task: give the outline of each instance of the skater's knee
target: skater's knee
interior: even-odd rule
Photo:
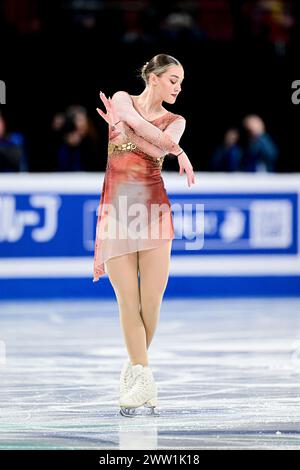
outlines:
[[[162,301],[166,286],[161,284],[156,287],[150,288],[149,289],[148,285],[142,282],[141,285],[140,290],[141,302],[146,305],[150,307],[154,308],[162,302]]]
[[[144,315],[146,314],[152,316],[153,316],[159,312],[161,306],[162,300],[162,295],[157,295],[153,296],[149,295],[145,294],[147,295],[141,295],[141,303],[142,311]]]
[[[151,303],[160,302],[164,294],[168,281],[168,276],[161,276],[158,272],[156,276],[152,273],[147,273],[143,272],[140,276],[140,287],[141,297],[144,297],[144,299]]]
[[[117,298],[119,306],[124,310],[129,311],[136,312],[137,315],[139,311],[139,301],[138,294],[132,292],[131,294],[127,293],[123,294],[117,294]]]
[[[159,307],[160,307],[162,300],[162,295],[156,294],[158,295],[152,296],[148,296],[150,295],[143,296],[143,305],[145,305],[149,307],[147,308],[155,309]]]

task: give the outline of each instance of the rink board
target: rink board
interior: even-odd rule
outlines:
[[[181,177],[176,173],[163,172],[163,179],[172,206],[175,234],[173,241],[170,276],[165,296],[217,297],[222,296],[299,296],[300,290],[299,223],[299,206],[300,174],[246,174],[242,173],[226,174],[196,173],[197,184],[188,189],[185,175]],[[2,299],[16,298],[71,297],[102,298],[115,296],[106,274],[93,284],[93,252],[97,214],[104,175],[88,173],[30,174],[0,174],[0,294]]]

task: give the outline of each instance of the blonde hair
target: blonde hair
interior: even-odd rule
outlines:
[[[151,60],[145,63],[139,70],[139,75],[143,80],[147,87],[149,75],[152,71],[155,75],[159,76],[163,74],[171,65],[178,65],[183,66],[177,59],[172,56],[165,54],[159,54],[154,56]]]

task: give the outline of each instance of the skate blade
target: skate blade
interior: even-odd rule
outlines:
[[[154,406],[148,405],[149,404],[144,404],[144,408],[146,409],[146,414],[150,416],[160,416],[160,415],[159,411],[158,413]]]
[[[132,417],[136,416],[136,409],[134,408],[121,407],[120,410],[120,414],[123,416],[128,417]]]

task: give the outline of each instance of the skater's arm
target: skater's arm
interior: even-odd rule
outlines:
[[[122,127],[120,124],[118,127],[123,135],[129,140],[137,146],[140,150],[154,158],[159,158],[168,154],[169,153],[144,139],[144,138],[135,133],[131,127],[125,122],[122,122]],[[178,144],[183,133],[185,129],[186,122],[184,118],[180,116],[169,125],[163,132],[164,134],[169,136],[171,140]]]
[[[158,147],[165,152],[164,154],[170,153],[177,155],[182,151],[181,147],[171,138],[169,134],[162,131],[143,118],[135,109],[130,96],[127,92],[119,91],[112,96],[112,101],[120,120],[124,122],[137,134],[152,144]]]

